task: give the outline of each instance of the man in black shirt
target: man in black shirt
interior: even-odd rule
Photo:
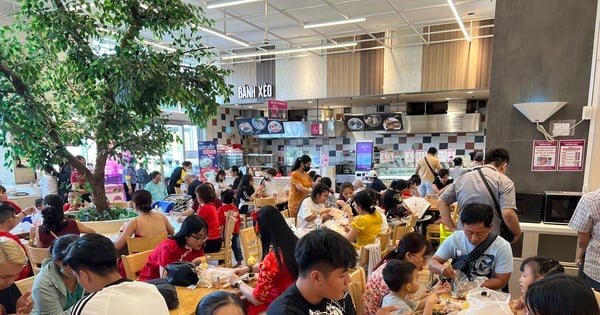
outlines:
[[[299,268],[299,278],[279,297],[269,307],[266,315],[277,315],[281,314],[292,315],[320,314],[345,315],[352,315],[356,314],[351,298],[347,291],[347,287],[351,281],[349,269],[356,266],[357,260],[356,251],[350,242],[340,234],[328,229],[317,229],[312,231],[299,240],[296,248],[295,255]]]
[[[377,176],[377,171],[373,170],[372,170],[368,172],[367,177],[370,181],[371,182],[370,187],[372,189],[378,192],[379,194],[382,191],[387,189],[387,187]]]
[[[16,279],[27,263],[27,258],[23,250],[17,242],[12,239],[5,237],[0,237],[0,304],[8,314],[29,314],[34,304],[30,299],[31,292],[26,292],[23,296],[14,283]]]

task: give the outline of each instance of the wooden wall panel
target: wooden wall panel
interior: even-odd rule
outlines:
[[[275,85],[275,60],[270,60],[268,61],[262,61],[256,64],[256,84],[259,85],[264,83],[268,84],[272,84],[274,89],[273,92],[273,98],[276,98],[277,88]]]
[[[489,88],[493,38],[481,38],[473,39],[469,43],[464,40],[439,43],[435,43],[423,47],[422,86],[422,91],[452,90],[456,89]],[[432,42],[464,38],[460,31],[437,33],[430,36]],[[432,32],[457,29],[459,25],[453,24],[430,27]],[[472,33],[472,37],[487,35],[492,33],[492,28],[476,29]],[[473,22],[473,27],[480,25],[492,24],[493,20]]]
[[[385,54],[384,49],[375,49],[373,50],[365,50],[360,52],[360,95],[364,95],[383,94],[383,82],[384,74],[383,76],[384,58]],[[360,43],[360,48],[370,48],[382,45],[377,41],[370,41]],[[361,35],[359,39],[371,39],[370,35]],[[382,38],[384,37],[384,33],[376,33],[374,37]]]
[[[351,52],[328,55],[327,58],[327,97],[333,97],[352,96],[359,95],[360,91],[360,63],[361,58],[360,54]]]

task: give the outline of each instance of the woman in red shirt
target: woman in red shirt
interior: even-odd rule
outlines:
[[[191,261],[196,264],[200,264],[200,259],[204,254],[202,248],[207,238],[207,223],[200,217],[193,215],[189,215],[183,222],[179,231],[173,236],[168,238],[160,243],[150,254],[146,263],[139,276],[139,281],[145,281],[166,276],[164,269],[168,264],[178,261]]]
[[[197,197],[197,201],[199,205],[197,209],[194,209],[198,216],[202,217],[208,226],[208,239],[205,244],[204,251],[206,253],[210,253],[219,252],[221,249],[222,241],[217,209],[214,203],[216,196],[214,189],[206,185],[201,185],[196,188],[195,192]]]
[[[261,240],[263,251],[263,261],[258,265],[247,267],[236,268],[229,279],[232,286],[238,288],[245,297],[248,307],[248,315],[254,315],[266,311],[270,304],[288,288],[298,278],[298,266],[294,256],[295,248],[298,239],[289,227],[277,208],[270,206],[265,206],[258,211],[258,222],[261,227]],[[257,269],[259,270],[257,285],[253,288],[240,280],[240,275]]]

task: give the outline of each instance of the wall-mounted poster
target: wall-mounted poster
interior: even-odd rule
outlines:
[[[200,171],[200,180],[204,182],[207,181],[214,181],[215,178],[218,171],[217,144],[215,141],[198,141],[198,155]]]
[[[585,144],[585,140],[581,139],[576,139],[572,140],[559,140],[558,159],[558,171],[582,171],[583,169],[584,152]]]
[[[396,131],[403,130],[403,126],[401,113],[373,113],[375,114],[353,115],[345,115],[344,119],[347,130],[352,132],[361,131]]]
[[[247,118],[237,118],[236,123],[238,127],[238,130],[241,135],[247,135],[270,134],[284,134],[283,122],[275,120],[270,120],[264,117],[255,117],[251,118],[249,117]]]
[[[533,142],[531,169],[533,171],[555,171],[556,167],[557,141],[535,140]]]

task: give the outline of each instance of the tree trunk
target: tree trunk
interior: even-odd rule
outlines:
[[[105,185],[105,167],[107,159],[107,154],[98,153],[96,160],[95,167],[93,174],[91,174],[91,178],[90,182],[92,189],[93,193],[93,200],[99,213],[103,213],[109,206],[108,200],[106,196]]]

